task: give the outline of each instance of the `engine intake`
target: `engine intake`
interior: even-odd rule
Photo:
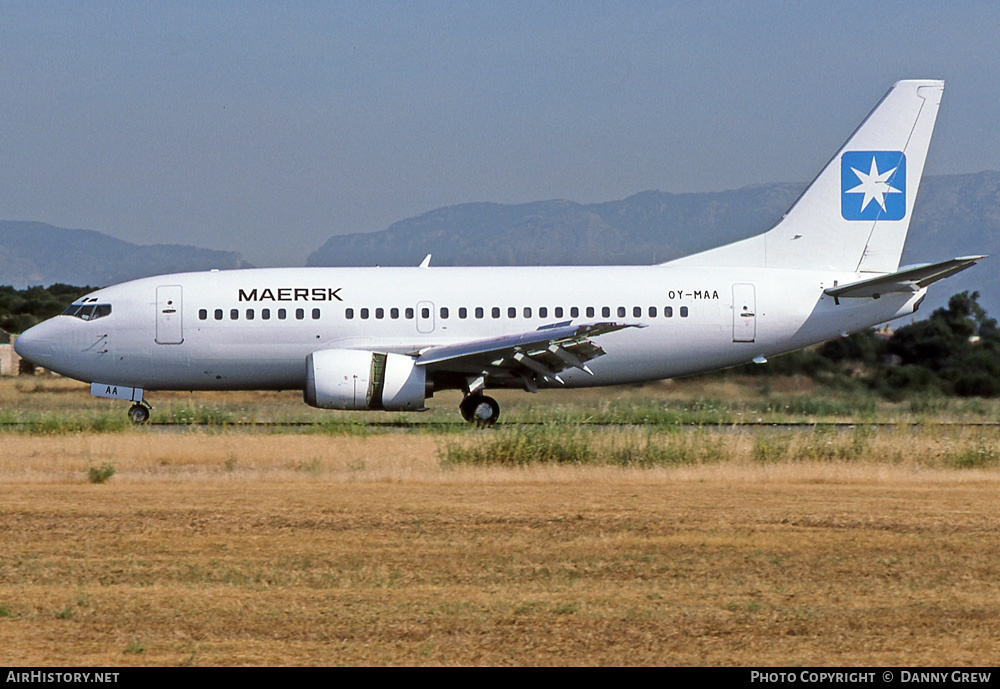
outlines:
[[[404,355],[357,350],[330,349],[313,352],[306,358],[307,376],[304,399],[310,406],[327,409],[404,411],[424,409],[426,394],[426,378],[424,369],[415,365],[414,359]]]

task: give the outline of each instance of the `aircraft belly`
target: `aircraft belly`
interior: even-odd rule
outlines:
[[[301,389],[305,382],[305,358],[308,353],[302,345],[254,342],[252,338],[232,337],[230,342],[211,341],[203,337],[189,336],[182,345],[157,345],[153,348],[150,363],[141,379],[147,389],[200,390],[275,389]]]
[[[901,317],[912,314],[915,305],[922,297],[922,293],[916,293],[887,295],[878,300],[870,299],[849,300],[844,298],[838,306],[828,297],[818,300],[813,311],[797,321],[789,324],[772,347],[780,347],[783,352],[836,338],[844,333],[856,332]]]
[[[734,348],[727,325],[708,322],[650,326],[640,329],[609,334],[601,341],[606,354],[587,363],[594,376],[572,368],[560,373],[567,387],[588,387],[645,382],[689,375],[713,368],[749,361],[757,353],[749,354],[747,348]],[[562,387],[557,383],[548,387]]]
[[[301,389],[305,383],[305,366],[303,361],[287,362],[276,360],[260,361],[229,360],[202,360],[190,363],[184,367],[176,366],[172,368],[154,367],[141,379],[146,389],[169,390],[232,390]]]

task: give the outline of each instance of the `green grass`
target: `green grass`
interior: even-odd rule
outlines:
[[[571,465],[598,465],[634,467],[674,466],[722,462],[726,457],[721,436],[697,429],[647,430],[643,432],[604,433],[599,429],[551,423],[539,426],[510,426],[448,439],[439,446],[438,454],[444,466],[470,465],[519,466],[546,464]]]
[[[677,400],[611,399],[589,407],[577,404],[521,405],[503,418],[505,422],[526,423],[557,422],[567,424],[586,424],[590,423],[659,426],[690,425],[727,425],[747,423],[783,423],[822,420],[854,420],[871,419],[891,411],[893,416],[899,416],[895,406],[882,402],[873,394],[865,392],[854,392],[849,394],[833,393],[814,395],[781,395],[767,394],[748,400],[727,400],[711,397]],[[945,411],[956,403],[947,400],[938,410]],[[991,402],[983,408],[996,408]]]
[[[515,391],[496,391],[503,410],[500,425],[522,424],[603,425],[642,426],[655,429],[679,426],[875,422],[884,423],[971,422],[994,423],[1000,420],[1000,399],[951,398],[926,392],[907,393],[900,402],[890,402],[863,387],[841,389],[818,386],[811,382],[745,378],[732,380],[693,380],[588,390],[543,390],[537,396]],[[90,397],[85,387],[60,379],[26,382],[13,379],[0,381],[0,433],[6,433],[149,432],[149,425],[168,424],[214,429],[263,427],[272,433],[310,433],[359,436],[388,432],[397,428],[430,433],[465,433],[466,426],[457,414],[458,392],[446,391],[428,401],[431,409],[424,413],[344,412],[312,409],[303,404],[298,393],[157,393],[152,396],[155,408],[147,428],[134,428],[126,418],[127,404]]]
[[[85,432],[111,433],[123,431],[132,426],[125,416],[102,413],[65,414],[59,413],[46,414],[42,413],[22,414],[5,413],[0,415],[0,432],[8,432],[28,434],[58,435]]]
[[[241,420],[237,409],[230,409],[214,405],[183,405],[181,406],[170,406],[157,412],[155,421],[161,423],[219,426],[234,424]],[[243,419],[244,423],[250,419]]]
[[[991,443],[984,437],[978,437],[961,447],[948,453],[945,458],[946,465],[961,469],[968,469],[992,467],[1000,463],[1000,452],[995,445]]]
[[[107,483],[116,472],[115,468],[112,464],[105,462],[99,467],[90,467],[88,470],[88,479],[90,483],[99,484]]]
[[[857,461],[870,457],[872,452],[872,442],[876,434],[876,428],[868,424],[859,424],[848,429],[818,425],[808,432],[770,432],[765,428],[754,435],[753,459],[758,463],[768,463],[794,461]]]
[[[145,653],[145,648],[141,641],[133,641],[128,644],[124,650],[124,653],[129,654],[133,654],[137,655]]]
[[[515,426],[495,429],[477,434],[472,440],[449,440],[439,452],[444,465],[483,465],[520,466],[532,464],[593,464],[597,456],[592,445],[580,430],[553,425],[537,426]]]

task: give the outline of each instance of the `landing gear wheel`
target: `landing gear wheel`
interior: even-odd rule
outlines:
[[[460,411],[464,419],[469,422],[474,423],[480,427],[490,427],[499,419],[500,413],[500,407],[496,400],[488,396],[476,395],[470,395],[465,397],[460,405]]]
[[[474,396],[465,396],[459,406],[459,410],[462,417],[466,422],[471,422],[473,419],[474,410],[472,404],[476,399]]]
[[[146,423],[150,416],[149,410],[146,406],[136,403],[128,411],[128,418],[133,424],[140,425]]]

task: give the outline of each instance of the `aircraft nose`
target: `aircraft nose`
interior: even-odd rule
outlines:
[[[46,321],[30,328],[18,337],[14,343],[14,350],[20,357],[38,365],[45,366],[52,357],[52,341]]]

